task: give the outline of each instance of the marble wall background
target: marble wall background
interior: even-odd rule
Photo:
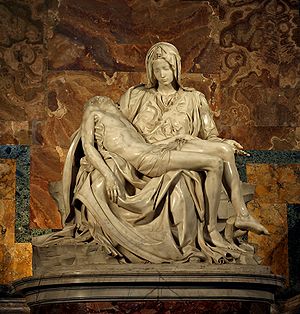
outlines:
[[[245,149],[258,151],[298,151],[300,147],[300,54],[299,19],[298,2],[294,0],[109,0],[0,0],[0,144],[29,145],[31,154],[30,191],[30,228],[60,228],[60,215],[48,192],[48,182],[60,180],[63,164],[72,134],[79,126],[84,102],[93,95],[105,95],[117,100],[127,88],[144,81],[144,58],[149,46],[158,41],[168,41],[176,45],[182,55],[184,84],[204,92],[213,110],[221,136],[233,138],[244,144]],[[273,233],[266,241],[253,236],[253,240],[264,245],[261,254],[265,264],[271,264],[274,272],[288,276],[288,246],[287,205],[299,203],[299,164],[290,164],[288,156],[283,165],[277,165],[266,160],[247,165],[248,181],[257,184],[255,200],[249,205],[253,213],[261,218]],[[22,277],[25,273],[20,272],[14,278]]]

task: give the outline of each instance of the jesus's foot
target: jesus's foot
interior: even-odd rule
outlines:
[[[239,215],[236,218],[235,223],[235,227],[239,229],[252,231],[253,232],[257,234],[263,234],[268,235],[270,234],[268,230],[251,216],[249,213],[247,216]]]

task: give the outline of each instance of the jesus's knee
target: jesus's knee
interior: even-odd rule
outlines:
[[[234,148],[228,144],[224,143],[220,143],[219,150],[220,155],[219,157],[223,159],[225,161],[231,161],[234,157]]]
[[[210,159],[208,170],[211,171],[219,173],[222,173],[223,171],[223,162],[222,158],[216,157],[214,157]]]

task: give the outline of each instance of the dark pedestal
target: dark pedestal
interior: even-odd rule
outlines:
[[[265,302],[256,302],[214,301],[147,301],[143,302],[140,301],[136,302],[104,302],[82,303],[67,303],[61,304],[41,305],[32,307],[31,314],[71,314],[78,313],[83,314],[92,313],[115,314],[119,313],[134,314],[185,314],[183,313],[192,314],[202,313],[223,314],[263,314],[270,313],[270,305]]]

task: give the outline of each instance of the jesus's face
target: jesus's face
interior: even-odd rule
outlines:
[[[106,112],[118,115],[121,115],[121,112],[120,111],[113,102],[114,101],[107,101],[103,106],[103,110]]]

